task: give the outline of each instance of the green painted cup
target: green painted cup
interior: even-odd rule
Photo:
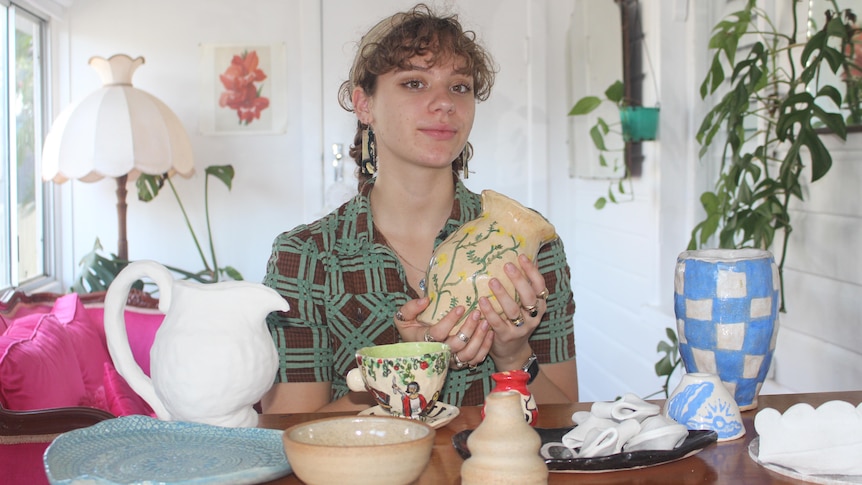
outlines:
[[[360,348],[356,353],[357,368],[351,370],[347,376],[347,383],[350,389],[357,392],[367,391],[371,393],[381,408],[395,416],[411,418],[422,418],[434,407],[446,378],[451,351],[447,344],[435,342],[404,342],[400,343]]]

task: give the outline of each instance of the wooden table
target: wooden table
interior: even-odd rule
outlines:
[[[748,448],[750,442],[756,435],[753,420],[757,410],[742,413],[746,433],[743,438],[732,441],[712,444],[697,454],[675,462],[634,470],[587,474],[560,473],[552,472],[549,476],[549,484],[574,483],[617,484],[634,483],[646,485],[651,484],[805,484],[761,467],[749,457]],[[418,484],[460,484],[460,469],[463,461],[454,448],[451,441],[453,435],[465,429],[475,429],[481,421],[480,407],[463,407],[458,417],[447,425],[437,430],[434,446],[429,464],[420,478]],[[816,406],[831,400],[842,400],[857,404],[862,402],[862,391],[779,395],[763,395],[758,398],[759,409],[771,407],[783,412],[793,404],[804,402]],[[591,403],[574,403],[576,404],[540,406],[537,427],[549,428],[572,426],[571,415],[576,411],[590,410]],[[304,414],[262,415],[260,427],[284,429],[298,423],[335,415],[330,413]],[[292,474],[270,484],[302,484],[300,480]]]

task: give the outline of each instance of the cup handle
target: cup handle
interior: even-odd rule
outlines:
[[[354,368],[348,372],[346,378],[346,382],[350,390],[356,392],[364,392],[367,390],[361,372],[360,368]]]

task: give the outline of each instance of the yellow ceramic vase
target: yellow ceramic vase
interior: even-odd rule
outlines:
[[[517,300],[518,296],[510,280],[504,273],[504,264],[511,262],[518,266],[517,258],[522,253],[534,261],[540,248],[557,237],[554,227],[538,213],[505,196],[490,190],[484,190],[482,194],[482,213],[478,218],[466,223],[438,246],[432,256],[426,276],[426,294],[430,299],[430,305],[419,315],[418,320],[435,325],[452,309],[462,304],[467,310],[461,320],[451,331],[451,335],[456,334],[467,315],[477,307],[479,298],[484,296],[489,298],[495,310],[502,315],[503,310],[488,286],[490,280],[497,277],[508,293]]]

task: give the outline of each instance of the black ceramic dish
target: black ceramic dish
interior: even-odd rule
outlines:
[[[607,456],[588,458],[554,458],[544,459],[551,472],[589,473],[596,472],[605,472],[646,467],[675,461],[697,453],[712,443],[717,442],[717,432],[704,430],[690,430],[688,436],[681,445],[671,450],[652,450],[625,452]],[[541,438],[543,444],[561,442],[563,436],[574,428],[535,428]],[[464,430],[454,435],[452,439],[454,447],[464,460],[471,456],[467,445],[467,439],[473,430]]]

